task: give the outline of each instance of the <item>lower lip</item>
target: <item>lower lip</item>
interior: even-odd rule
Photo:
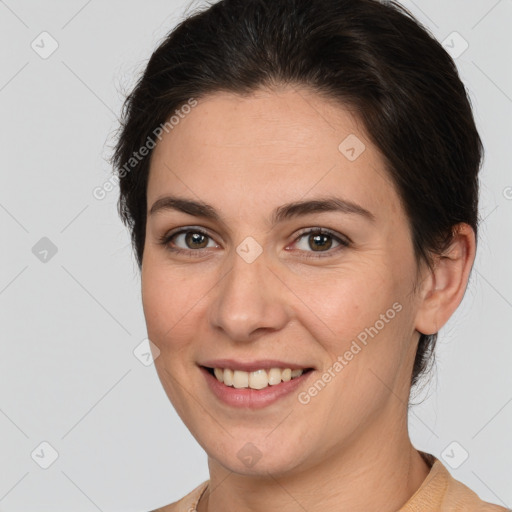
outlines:
[[[236,388],[227,386],[219,381],[207,370],[203,367],[199,367],[203,374],[210,389],[217,398],[228,405],[241,408],[258,409],[268,406],[282,398],[289,395],[305,382],[313,372],[312,370],[290,380],[276,385],[268,386],[260,390],[248,388]]]

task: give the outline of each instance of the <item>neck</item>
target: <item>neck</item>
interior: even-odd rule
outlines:
[[[319,463],[273,475],[267,472],[261,475],[242,475],[231,471],[209,457],[210,483],[197,508],[198,512],[219,512],[227,510],[237,510],[241,512],[265,512],[274,509],[284,512],[294,512],[301,509],[310,512],[331,512],[343,510],[354,512],[394,512],[400,509],[418,489],[431,469],[412,445],[408,436],[406,419],[401,426],[391,423],[385,428],[382,418],[362,434],[358,431],[357,440],[351,440],[337,450],[333,450]]]

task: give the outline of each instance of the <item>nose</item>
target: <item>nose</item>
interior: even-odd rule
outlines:
[[[250,341],[254,339],[257,333],[270,332],[282,329],[289,322],[291,309],[287,295],[288,290],[277,274],[277,270],[271,268],[264,252],[255,260],[249,263],[234,251],[231,268],[223,272],[224,276],[215,288],[215,293],[210,309],[210,323],[214,328],[222,330],[226,336],[235,341]]]

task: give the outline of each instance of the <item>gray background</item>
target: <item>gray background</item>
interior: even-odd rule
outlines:
[[[117,187],[100,201],[91,192],[109,178],[111,170],[107,162],[123,98],[161,38],[180,20],[189,2],[174,0],[128,1],[114,0],[31,1],[0,0],[1,67],[0,71],[1,153],[0,223],[1,227],[0,276],[0,511],[144,511],[174,501],[208,478],[206,455],[179,420],[161,387],[153,365],[146,366],[133,352],[146,337],[138,274],[126,231],[116,214]],[[509,369],[512,359],[511,329],[512,307],[512,175],[509,162],[512,102],[511,47],[512,1],[417,0],[403,2],[457,56],[456,61],[469,90],[487,154],[482,175],[481,208],[482,223],[477,260],[463,304],[441,333],[437,353],[437,375],[415,400],[421,403],[410,410],[410,433],[416,447],[441,457],[454,476],[489,501],[512,507],[512,373]],[[54,451],[59,455],[46,470]],[[135,353],[144,353],[144,343]],[[49,56],[53,44],[59,47]]]

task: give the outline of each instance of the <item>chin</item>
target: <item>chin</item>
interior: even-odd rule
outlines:
[[[277,449],[268,443],[267,446],[263,446],[263,442],[257,445],[250,442],[231,442],[228,449],[220,445],[216,445],[216,450],[206,450],[209,454],[209,458],[214,460],[225,468],[235,473],[250,476],[257,476],[268,477],[269,473],[273,476],[279,476],[292,472],[302,465],[302,459],[307,458],[302,447],[300,453],[298,453],[296,447],[301,445],[297,442],[291,442],[288,446],[289,450]],[[241,447],[233,450],[235,445]]]

